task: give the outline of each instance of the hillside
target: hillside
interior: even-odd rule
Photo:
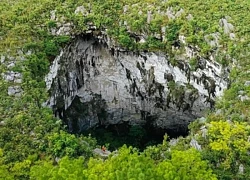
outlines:
[[[160,179],[250,179],[249,155],[250,145],[249,139],[250,135],[249,112],[250,101],[249,30],[249,14],[250,1],[246,0],[204,0],[147,0],[143,1],[125,0],[90,0],[86,1],[78,0],[39,0],[0,0],[0,72],[0,179]],[[78,73],[90,77],[92,72],[86,68],[91,65],[76,63],[80,59],[84,59],[86,53],[91,54],[92,66],[108,64],[101,73],[101,78],[96,84],[90,78],[89,89],[99,91],[96,85],[104,83],[105,79],[122,77],[116,70],[126,67],[125,79],[120,80],[121,84],[128,80],[133,86],[129,88],[125,87],[121,97],[129,97],[133,95],[142,99],[150,97],[157,99],[157,110],[149,108],[133,115],[134,120],[138,120],[138,114],[145,117],[149,111],[154,117],[161,112],[171,112],[174,118],[184,117],[185,123],[167,120],[155,121],[158,127],[169,129],[182,129],[177,124],[187,126],[190,122],[188,136],[170,140],[166,134],[162,144],[148,146],[143,150],[125,145],[108,157],[105,156],[108,150],[103,150],[104,157],[95,154],[93,150],[109,142],[98,141],[90,135],[84,136],[79,129],[80,122],[74,130],[74,118],[90,115],[95,116],[92,112],[86,115],[84,110],[96,107],[97,115],[110,117],[105,121],[99,118],[92,121],[105,125],[111,116],[101,110],[111,106],[109,101],[103,102],[105,93],[95,97],[98,101],[85,104],[80,100],[70,107],[78,92],[62,83],[64,79],[68,84],[74,77],[70,73],[84,69],[87,73]],[[138,145],[146,131],[133,125],[129,132],[129,141],[133,141],[132,145]],[[159,83],[162,67],[175,73],[164,75],[164,83]],[[200,97],[193,100],[186,97],[188,93]],[[114,104],[123,103],[122,99],[111,99]],[[89,98],[84,90],[81,99]],[[198,80],[191,75],[203,74]],[[108,125],[113,124],[116,129],[115,118]],[[128,67],[121,59],[132,64]],[[124,64],[115,65],[118,60]],[[70,71],[75,65],[77,70]],[[111,94],[120,93],[112,90]],[[83,53],[77,50],[87,50]],[[202,61],[207,64],[202,67]],[[86,78],[81,85],[86,84]],[[152,126],[147,127],[153,131]],[[125,94],[127,89],[130,94]],[[143,56],[147,57],[147,63]],[[203,109],[198,113],[197,109]],[[130,123],[134,121],[125,120]],[[77,91],[81,88],[77,86]]]

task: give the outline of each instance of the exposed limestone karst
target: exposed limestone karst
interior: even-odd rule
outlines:
[[[206,110],[213,108],[215,98],[221,95],[223,91],[227,86],[227,72],[219,64],[210,59],[198,58],[198,66],[193,71],[188,63],[187,57],[195,53],[192,48],[187,47],[185,52],[175,66],[171,64],[167,55],[163,53],[143,52],[133,52],[110,46],[110,41],[106,35],[100,38],[89,35],[83,36],[77,36],[69,45],[64,48],[54,61],[46,78],[47,87],[50,93],[50,97],[48,104],[54,111],[57,116],[62,118],[72,132],[81,132],[92,127],[103,125],[116,124],[127,122],[130,124],[144,124],[149,121],[154,126],[165,129],[175,129],[186,127],[192,121],[198,117],[201,117]]]

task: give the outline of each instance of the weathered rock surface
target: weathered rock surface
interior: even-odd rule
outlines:
[[[97,148],[93,150],[93,153],[98,156],[105,159],[106,158],[110,155],[111,155],[111,151],[106,150],[104,151],[101,149]]]
[[[227,75],[220,65],[215,62],[201,58],[198,59],[198,68],[192,72],[190,66],[187,62],[187,57],[194,53],[191,48],[186,48],[186,53],[176,66],[171,65],[166,55],[162,53],[138,52],[131,52],[112,47],[107,39],[100,39],[90,36],[81,37],[79,36],[69,45],[62,50],[60,54],[54,61],[46,80],[47,86],[51,96],[47,104],[52,107],[56,115],[64,120],[68,126],[70,131],[76,132],[80,132],[95,126],[102,125],[117,124],[125,122],[132,124],[143,124],[149,121],[154,126],[166,129],[176,129],[185,127],[196,118],[202,116],[204,111],[214,106],[214,98],[221,95],[223,91],[227,86]]]

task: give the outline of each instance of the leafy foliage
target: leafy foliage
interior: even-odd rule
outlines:
[[[205,161],[202,161],[200,156],[198,152],[193,149],[191,149],[185,152],[177,151],[173,151],[171,159],[167,159],[162,161],[163,162],[156,163],[149,157],[144,154],[140,154],[137,150],[131,147],[128,148],[124,146],[119,150],[118,154],[114,154],[113,156],[108,159],[104,161],[100,159],[96,159],[92,158],[88,161],[87,166],[84,163],[82,158],[74,159],[69,159],[67,156],[60,160],[58,165],[54,166],[50,163],[45,161],[38,164],[31,168],[31,179],[55,179],[53,178],[68,179],[70,178],[75,179],[87,179],[91,180],[104,179],[108,179],[112,180],[119,179],[135,179],[148,180],[154,179],[158,180],[167,179],[171,180],[182,179],[203,179],[216,180],[216,176],[212,174],[212,171],[208,167]],[[50,173],[43,173],[48,172]]]
[[[249,99],[250,93],[249,78],[250,74],[249,55],[249,1],[243,0],[204,0],[170,0],[166,1],[152,0],[139,1],[131,0],[114,1],[88,0],[43,0],[39,1],[31,0],[0,0],[0,52],[1,58],[0,69],[1,73],[0,82],[0,179],[144,179],[216,179],[216,174],[219,179],[250,179],[249,142],[250,103]],[[172,63],[176,63],[176,53],[184,51],[186,46],[197,48],[202,57],[214,56],[217,61],[224,66],[232,65],[230,77],[230,87],[218,101],[216,107],[218,111],[209,115],[206,123],[197,123],[192,125],[190,137],[185,138],[179,138],[176,146],[170,146],[166,141],[161,145],[148,147],[140,154],[137,149],[124,147],[106,160],[95,158],[88,159],[92,154],[92,150],[97,142],[90,137],[77,136],[66,133],[60,120],[56,119],[48,108],[44,107],[47,97],[45,85],[43,80],[48,71],[48,66],[64,45],[70,41],[70,36],[56,34],[55,30],[60,29],[62,24],[68,23],[73,26],[68,35],[73,35],[85,33],[91,27],[95,26],[94,34],[107,30],[108,34],[116,44],[132,51],[148,50],[153,51],[163,51],[168,54]],[[2,74],[11,71],[20,72],[22,76],[22,83],[4,81]],[[20,97],[8,96],[8,87],[19,85],[23,91]],[[142,139],[143,131],[139,128],[132,128],[129,135],[138,142]],[[202,146],[201,153],[189,148],[190,138],[195,138]],[[173,98],[178,99],[178,94],[183,91],[182,87],[177,87],[175,83],[169,82]],[[222,18],[226,19],[233,27],[229,34],[225,33],[225,27],[219,23]],[[213,40],[212,33],[219,33],[218,46],[213,46],[207,42]],[[190,62],[191,70],[197,69],[197,59],[193,58]],[[76,7],[83,7],[83,12],[76,13]],[[14,60],[18,61],[15,67],[8,66]],[[205,136],[200,127],[206,128],[208,132]],[[61,158],[59,162],[55,162],[56,156]],[[184,37],[184,41],[180,41],[180,37]]]
[[[82,155],[84,155],[84,157],[88,157],[91,156],[93,148],[97,145],[96,144],[95,140],[90,137],[92,136],[86,137],[82,137],[84,136],[78,137],[77,137],[74,135],[69,134],[63,131],[58,132],[60,133],[53,133],[52,135],[48,136],[49,143],[47,152],[51,152],[52,155],[56,157],[64,157],[62,156],[76,157]]]
[[[42,180],[55,179],[60,179],[64,180],[71,179],[77,180],[86,179],[86,177],[83,173],[84,159],[80,157],[81,158],[75,159],[68,159],[70,158],[66,156],[61,159],[60,160],[57,166],[54,166],[52,162],[50,161],[41,161],[39,162],[31,168],[30,177],[30,179]]]

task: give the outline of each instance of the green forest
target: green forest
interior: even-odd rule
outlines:
[[[0,141],[0,179],[7,180],[11,179],[76,180],[80,179],[93,180],[138,180],[214,180],[218,179],[227,180],[243,180],[250,179],[250,59],[250,18],[249,14],[250,6],[250,0],[94,0],[0,0]],[[163,52],[169,55],[172,64],[176,63],[175,55],[184,51],[186,45],[180,42],[178,51],[172,47],[180,36],[185,36],[187,45],[199,48],[201,55],[205,58],[210,56],[216,50],[216,61],[224,66],[230,67],[230,85],[221,97],[216,100],[215,108],[206,114],[205,121],[197,120],[189,124],[189,134],[185,137],[179,137],[174,145],[169,142],[168,134],[164,136],[162,143],[155,145],[149,145],[142,150],[125,144],[105,158],[94,154],[93,150],[102,146],[91,134],[87,135],[72,134],[68,133],[61,120],[55,117],[51,109],[43,105],[49,96],[44,79],[49,70],[50,64],[64,46],[68,44],[77,35],[87,33],[90,25],[95,27],[94,33],[107,32],[117,45],[131,51],[140,51]],[[70,34],[66,35],[58,35],[51,33],[53,28],[65,23],[70,23],[72,27]],[[22,73],[22,82],[5,81],[4,74],[10,72]],[[21,86],[20,96],[8,95],[8,89],[10,87]],[[217,46],[210,45],[205,39],[214,40],[213,33],[220,33]],[[227,31],[220,24],[220,19],[225,19],[234,26]],[[170,8],[177,18],[171,18],[160,13]],[[143,43],[139,42],[134,38],[133,34],[142,34],[147,37]],[[202,146],[200,150],[193,148],[189,142],[194,139]],[[197,64],[196,59],[190,59],[190,64],[194,70]],[[76,12],[77,7],[84,7],[84,12]],[[56,14],[56,18],[51,18],[52,11]],[[163,35],[161,27],[167,27]],[[165,38],[155,38],[159,34]],[[14,61],[15,65],[9,65]]]

